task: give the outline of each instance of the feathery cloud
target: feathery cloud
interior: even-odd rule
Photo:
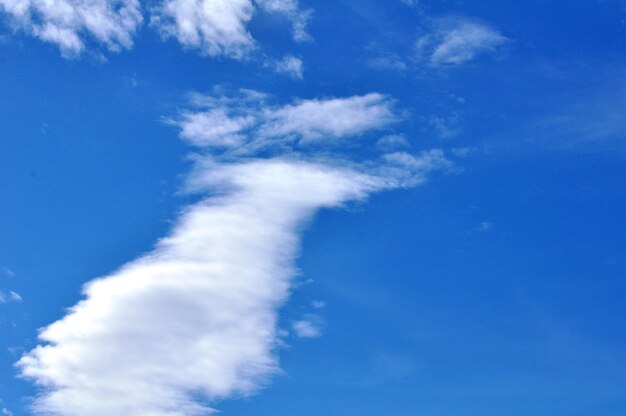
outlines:
[[[465,19],[442,19],[436,21],[434,30],[419,39],[416,46],[419,55],[425,58],[430,65],[435,67],[460,65],[474,59],[482,54],[495,52],[498,47],[510,41],[498,31],[484,24]]]

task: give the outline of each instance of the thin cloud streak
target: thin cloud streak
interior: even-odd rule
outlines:
[[[497,48],[507,43],[509,39],[504,36],[497,30],[485,24],[463,18],[461,19],[440,19],[435,21],[434,29],[429,33],[421,37],[416,44],[418,55],[426,60],[431,67],[453,66],[461,65],[475,59],[482,54],[492,53],[496,52]]]

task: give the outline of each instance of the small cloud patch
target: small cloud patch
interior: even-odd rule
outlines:
[[[314,315],[306,315],[303,319],[293,322],[292,327],[295,335],[299,338],[317,338],[322,335],[321,320],[318,316]]]

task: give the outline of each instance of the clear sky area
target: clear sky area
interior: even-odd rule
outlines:
[[[623,0],[473,0],[0,0],[0,416],[249,416],[626,416],[626,4]]]

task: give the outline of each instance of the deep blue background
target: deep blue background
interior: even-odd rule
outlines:
[[[626,415],[626,163],[626,83],[625,12],[620,1],[420,2],[421,8],[408,8],[399,1],[301,1],[316,11],[310,27],[314,43],[297,45],[289,39],[287,24],[260,14],[249,26],[267,56],[298,55],[305,63],[304,82],[282,77],[256,63],[202,58],[171,41],[165,42],[144,26],[132,51],[108,55],[108,62],[62,59],[54,47],[11,33],[5,25],[0,50],[0,264],[16,274],[0,274],[0,290],[20,292],[25,302],[0,305],[0,402],[19,416],[33,391],[29,384],[16,379],[12,364],[35,343],[36,329],[57,319],[80,298],[80,286],[149,250],[167,231],[186,199],[176,193],[189,166],[186,147],[177,140],[175,130],[161,121],[184,105],[187,91],[208,91],[216,85],[257,89],[273,94],[278,101],[380,92],[391,95],[409,116],[397,129],[412,142],[412,150],[470,148],[468,157],[458,160],[459,172],[437,176],[424,186],[374,195],[368,203],[321,213],[305,234],[298,281],[314,280],[298,287],[283,312],[283,325],[310,310],[311,300],[323,300],[324,336],[313,340],[288,339],[289,347],[280,351],[284,371],[259,396],[217,405],[224,414],[310,415],[547,416]],[[415,42],[438,17],[451,15],[480,19],[512,40],[495,55],[483,55],[461,67],[434,70],[412,60]],[[384,52],[397,54],[409,63],[406,71],[376,71],[366,62]],[[427,120],[455,115],[456,138],[441,139]]]

